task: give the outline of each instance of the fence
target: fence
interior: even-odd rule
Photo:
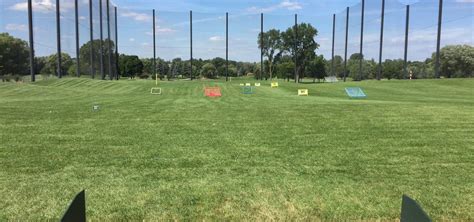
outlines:
[[[1,26],[7,32],[18,38],[28,41],[30,62],[29,71],[32,81],[35,81],[35,75],[39,73],[53,75],[60,77],[67,75],[74,76],[89,75],[94,79],[97,73],[101,79],[118,77],[117,39],[116,8],[109,0],[92,0],[86,1],[72,0],[38,1],[29,0],[25,1],[2,1],[2,22]]]
[[[462,44],[473,45],[474,41],[472,37],[474,26],[473,22],[472,3],[463,1],[447,0],[432,1],[421,0],[414,4],[406,5],[394,0],[387,0],[377,1],[364,0],[359,4],[348,8],[344,11],[333,15],[335,19],[335,35],[334,48],[336,57],[335,64],[331,64],[331,70],[335,70],[337,76],[349,76],[355,79],[375,78],[380,79],[381,77],[402,79],[414,76],[421,78],[433,77],[438,78],[442,75],[452,77],[448,65],[444,65],[444,70],[441,70],[441,64],[448,61],[443,61],[440,55],[440,46]],[[344,70],[341,75],[340,61],[343,54]],[[463,73],[465,77],[473,74]],[[341,37],[348,35],[347,40]],[[386,65],[388,70],[383,70]],[[355,64],[359,62],[359,67]]]
[[[315,40],[318,45],[315,54],[325,56],[327,75],[356,80],[390,78],[404,79],[413,76],[420,78],[432,78],[458,76],[468,77],[473,73],[456,73],[440,55],[440,48],[447,45],[474,44],[472,2],[451,0],[422,0],[406,6],[397,0],[364,0],[335,14],[321,13],[290,15],[261,14],[257,12],[237,13],[227,13],[173,12],[157,10],[119,9],[108,0],[88,0],[24,1],[8,0],[2,2],[0,32],[8,32],[14,36],[29,42],[30,63],[30,72],[33,82],[35,74],[42,72],[60,76],[67,75],[89,75],[93,78],[111,79],[130,75],[132,71],[119,66],[119,53],[136,56],[143,62],[143,77],[157,74],[171,78],[222,77],[252,75],[259,79],[308,77],[308,71],[296,68],[307,63],[306,58],[295,55],[306,47],[299,39],[295,24],[310,24],[318,30]],[[270,34],[270,30],[286,32],[290,41],[294,41],[294,47],[286,46],[286,50],[280,51],[274,42],[261,42],[258,36]],[[51,60],[57,61],[52,65]]]

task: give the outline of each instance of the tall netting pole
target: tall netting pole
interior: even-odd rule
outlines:
[[[190,29],[190,70],[191,80],[195,79],[194,78],[193,71],[193,21],[192,11],[190,11]]]
[[[263,63],[263,59],[264,53],[263,54],[264,42],[264,30],[263,32],[264,26],[264,16],[262,12],[261,15],[261,28],[260,32],[261,36],[261,50],[260,67],[260,78],[263,72],[264,67]],[[258,80],[258,77],[257,78]]]
[[[344,64],[344,75],[343,79],[344,83],[346,81],[347,73],[347,62],[348,44],[348,39],[349,21],[349,7],[347,7],[346,10],[346,24],[345,37],[345,41]]]
[[[362,0],[361,18],[361,25],[360,42],[360,52],[359,69],[359,80],[362,80],[363,78],[363,68],[362,64],[364,59],[363,51],[364,29],[364,23],[365,5],[365,0]]]
[[[334,69],[334,59],[335,43],[335,33],[336,23],[335,25],[336,19],[336,14],[333,14],[333,25],[332,29],[333,27],[332,34],[332,45],[331,62],[331,76],[335,76]]]
[[[229,29],[228,24],[228,12],[226,12],[226,81],[228,81],[229,74],[228,76],[229,68],[228,51],[228,27]]]
[[[61,65],[62,67],[61,52],[61,39],[60,20],[60,0],[56,0],[56,21],[57,47],[57,74],[58,78],[62,78]]]
[[[435,78],[440,78],[440,50],[441,34],[442,22],[443,4],[443,0],[439,0],[439,4],[438,21],[437,40],[436,56],[435,71]]]
[[[78,0],[75,0],[75,24],[76,42],[76,73],[77,77],[80,77],[80,61],[79,44],[79,17],[78,4]]]
[[[118,25],[117,20],[118,22],[117,15],[117,7],[114,7],[115,21],[115,64],[116,68],[115,73],[116,80],[119,80],[119,61],[118,44]]]
[[[153,40],[153,74],[155,78],[157,78],[156,75],[156,27],[155,20],[156,22],[155,15],[155,9],[153,9]]]
[[[103,53],[103,16],[102,1],[104,0],[99,0],[99,19],[100,35],[99,48],[100,66],[101,80],[104,80],[105,78],[104,68]]]
[[[404,55],[404,77],[406,78],[408,75],[407,64],[408,48],[408,44],[409,28],[410,10],[410,5],[407,5],[406,8],[406,17],[405,34],[405,38]]]
[[[297,51],[298,51],[297,47],[298,35],[298,18],[296,13],[294,19],[295,19],[294,30],[294,59],[295,71],[294,69],[295,75],[295,83],[298,83],[299,81],[298,70],[297,66],[298,67]]]
[[[385,0],[382,0],[381,16],[381,20],[380,37],[379,56],[379,60],[377,76],[377,80],[380,80],[382,75],[382,68],[383,70],[382,63],[383,47],[384,29],[385,10]]]
[[[94,38],[93,31],[94,33],[93,24],[93,11],[92,0],[89,0],[89,23],[90,41],[90,66],[91,78],[94,79],[95,77],[95,70],[94,65],[95,67],[94,54]]]
[[[111,42],[112,42],[111,38],[110,19],[110,1],[108,0],[106,0],[107,20],[107,45],[108,63],[108,70],[109,80],[113,80],[112,73],[112,47]]]
[[[30,69],[31,81],[34,82],[35,82],[35,66],[34,49],[33,22],[32,2],[32,0],[28,0],[28,15],[29,35],[29,47],[30,65]]]

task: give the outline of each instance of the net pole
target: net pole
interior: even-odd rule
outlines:
[[[346,22],[345,39],[345,44],[344,67],[344,76],[343,81],[346,82],[347,72],[347,61],[348,43],[348,35],[349,17],[349,7],[346,7]]]
[[[60,22],[60,0],[56,0],[56,25],[57,43],[57,74],[58,78],[62,78],[61,65],[62,67],[61,48],[61,40],[60,35],[61,37]]]
[[[103,19],[102,4],[102,0],[99,0],[99,17],[100,33],[99,50],[100,62],[100,66],[101,80],[103,80],[105,79],[103,55]]]
[[[35,69],[34,46],[34,42],[33,23],[32,0],[28,0],[28,15],[29,35],[29,52],[30,62],[29,60],[30,69],[31,81],[34,82],[35,82]]]
[[[381,17],[380,37],[379,55],[379,59],[377,76],[377,80],[380,80],[382,75],[382,68],[383,70],[382,63],[383,47],[384,29],[385,10],[385,0],[382,0]]]
[[[360,43],[360,53],[359,70],[359,80],[362,80],[363,78],[363,62],[364,58],[363,53],[363,49],[364,31],[364,24],[365,6],[365,0],[362,0],[361,18],[361,26]]]
[[[78,0],[75,0],[75,31],[76,37],[75,35],[76,45],[76,73],[77,77],[80,77],[80,62],[79,43],[79,19],[78,4]]]
[[[112,73],[112,53],[111,38],[110,19],[110,5],[109,7],[110,1],[108,0],[106,0],[107,20],[107,39],[108,37],[107,45],[108,63],[108,70],[109,80],[113,80]]]
[[[404,77],[405,79],[408,75],[407,64],[408,46],[409,28],[410,10],[410,5],[407,5],[406,8],[406,20],[405,33],[405,37],[404,54]]]
[[[94,45],[93,40],[94,42],[93,35],[93,13],[92,0],[89,0],[89,17],[90,15],[89,22],[90,41],[90,66],[91,78],[94,79],[95,77],[94,57]]]
[[[260,60],[260,80],[262,75],[264,67],[263,63],[264,51],[263,53],[264,37],[264,15],[265,14],[261,13],[260,26],[261,41]],[[259,79],[258,75],[257,77],[257,81]]]
[[[299,82],[298,69],[297,52],[297,48],[298,34],[298,26],[297,28],[298,22],[298,18],[296,13],[294,17],[295,21],[294,36],[294,55],[295,71],[294,69],[295,75],[295,83],[297,83]]]
[[[115,59],[115,63],[116,67],[115,74],[116,80],[119,80],[119,61],[118,44],[118,34],[117,11],[117,7],[114,7],[115,19],[115,55],[116,55]]]
[[[191,9],[190,14],[190,68],[191,80],[195,79],[194,78],[193,71],[193,13]]]
[[[331,62],[331,75],[334,76],[334,59],[335,37],[335,32],[336,24],[335,26],[336,18],[336,14],[333,14],[333,24],[332,29],[333,27],[332,34],[332,50],[331,59],[332,57]]]
[[[226,12],[226,83],[228,80],[228,62],[229,64],[228,57],[228,12]]]
[[[435,78],[440,78],[440,46],[441,36],[442,22],[443,4],[443,0],[439,0],[439,4],[438,21],[437,40],[436,56],[435,69]]]
[[[156,34],[155,13],[155,9],[153,9],[153,75],[155,76],[156,80],[156,85],[158,80],[157,81],[156,64]]]

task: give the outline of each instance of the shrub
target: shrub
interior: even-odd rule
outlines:
[[[138,77],[141,79],[148,79],[149,77],[149,75],[147,74],[142,74]]]

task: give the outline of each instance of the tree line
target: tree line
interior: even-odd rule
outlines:
[[[260,63],[252,62],[229,61],[228,70],[229,76],[254,76],[264,78],[296,79],[298,81],[303,78],[321,79],[333,73],[341,79],[344,75],[344,59],[340,56],[334,56],[334,72],[332,68],[332,60],[316,54],[319,44],[314,40],[319,32],[309,24],[302,23],[295,27],[291,27],[284,31],[273,29],[257,36],[258,45],[264,56],[264,69],[262,73]],[[0,76],[4,82],[11,79],[18,80],[25,75],[29,75],[29,50],[27,41],[11,36],[7,33],[0,33]],[[474,77],[474,47],[469,45],[450,45],[442,48],[440,52],[441,70],[442,77],[450,78]],[[100,52],[102,49],[104,73],[108,73],[108,52],[115,52],[115,43],[108,40],[94,40],[81,46],[79,54],[81,75],[90,75],[93,69],[98,77],[100,72]],[[137,78],[153,78],[153,60],[149,58],[140,58],[135,55],[120,54],[118,58],[118,64],[114,64],[117,56],[113,53],[111,57],[113,62],[111,71],[119,73],[121,77]],[[378,63],[371,59],[365,59],[363,55],[355,53],[347,60],[347,77],[354,79],[375,79],[378,72]],[[191,78],[191,61],[178,58],[169,61],[159,58],[156,61],[156,70],[160,79]],[[225,59],[219,57],[212,59],[193,59],[192,75],[197,78],[218,78],[226,75],[227,69]],[[434,52],[432,57],[422,61],[408,61],[408,69],[414,78],[434,78]],[[391,79],[403,79],[408,78],[403,71],[403,59],[388,59],[382,62],[382,78]],[[34,63],[37,74],[52,75],[57,74],[57,53],[48,56],[36,57]],[[61,70],[63,74],[76,75],[77,60],[66,53],[61,53],[62,61]],[[362,76],[359,75],[359,63],[361,59],[363,69]],[[91,47],[93,47],[92,55],[94,64],[90,65]],[[110,50],[106,47],[111,46]]]

